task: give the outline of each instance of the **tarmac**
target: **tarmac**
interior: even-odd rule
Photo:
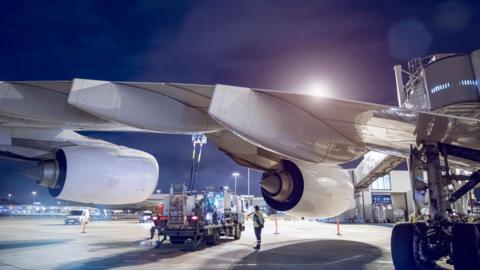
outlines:
[[[390,239],[391,225],[344,224],[340,226],[341,236],[337,235],[336,225],[309,221],[278,221],[278,234],[275,234],[275,221],[267,220],[263,234],[262,249],[256,252],[253,248],[255,241],[251,220],[247,220],[247,226],[240,240],[224,239],[216,246],[200,246],[198,250],[193,252],[181,246],[171,244],[167,241],[158,249],[154,247],[155,242],[148,240],[150,224],[141,224],[134,220],[118,221],[94,221],[87,224],[87,233],[81,233],[82,229],[80,225],[65,225],[61,219],[0,218],[0,269],[143,269],[303,269],[393,269],[390,253]]]

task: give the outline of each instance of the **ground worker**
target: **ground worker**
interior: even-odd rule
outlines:
[[[254,206],[255,212],[249,214],[247,217],[251,215],[253,215],[253,223],[255,234],[257,241],[257,243],[254,249],[260,249],[261,241],[261,233],[262,229],[264,226],[264,219],[263,214],[260,210],[258,205],[256,205]]]
[[[82,212],[82,214],[79,219],[79,220],[82,225],[82,233],[86,233],[86,224],[88,224],[90,218],[90,214],[88,209],[84,209]]]
[[[160,240],[160,236],[163,235],[164,240],[166,237],[166,236],[163,232],[163,231],[166,226],[167,221],[166,217],[162,216],[161,214],[157,213],[152,218],[152,222],[150,232],[150,237],[151,241],[154,237],[155,233],[156,230],[157,232],[158,237]]]
[[[150,232],[150,239],[153,239],[155,234],[155,231],[158,231],[158,236],[160,236],[160,229],[159,231],[160,223],[160,217],[157,213],[156,215],[152,216],[152,220]]]

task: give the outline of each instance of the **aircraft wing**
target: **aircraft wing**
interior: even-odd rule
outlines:
[[[246,140],[270,150],[299,160],[317,163],[336,163],[351,160],[361,156],[369,150],[399,156],[408,157],[410,146],[423,142],[440,142],[480,150],[480,119],[459,117],[355,101],[311,96],[299,93],[291,93],[226,86],[216,86],[209,112],[214,119]]]
[[[265,171],[262,181],[262,193],[268,204],[275,209],[304,216],[335,216],[352,206],[354,189],[351,177],[336,164],[362,157],[370,150],[388,155],[378,163],[373,173],[363,175],[365,185],[375,177],[375,173],[388,172],[399,159],[387,156],[407,157],[411,146],[424,142],[438,142],[480,150],[480,119],[465,118],[355,101],[312,96],[304,93],[265,90],[223,85],[207,86],[201,85],[123,82],[76,79],[70,82],[0,82],[0,154],[9,154],[39,161],[37,166],[23,173],[39,180],[40,185],[46,186],[54,197],[86,203],[107,204],[125,204],[144,201],[157,186],[159,167],[155,158],[147,153],[80,136],[76,130],[133,131],[187,134],[204,133],[223,151],[239,164]],[[473,164],[451,159],[450,165],[479,167],[478,163]]]
[[[313,163],[340,163],[360,157],[370,150],[398,156],[408,156],[410,145],[425,141],[446,143],[480,150],[480,119],[465,118],[355,101],[313,96],[304,93],[276,91],[221,85],[210,86],[206,85],[130,82],[117,82],[77,79],[64,82],[0,82],[0,123],[5,126],[14,126],[76,130],[123,130],[189,134],[202,132],[218,139],[216,144],[221,144],[221,140],[236,137],[264,152],[273,155],[272,161],[282,157]],[[226,152],[232,154],[243,147],[227,150],[223,147]]]

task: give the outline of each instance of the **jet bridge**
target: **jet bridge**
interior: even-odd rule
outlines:
[[[398,102],[400,107],[409,108],[415,110],[430,111],[445,114],[476,118],[480,118],[480,49],[468,54],[437,54],[409,61],[406,70],[400,64],[394,67],[397,89]],[[377,178],[390,171],[406,159],[371,151],[366,154],[363,161],[352,172],[356,192],[366,189]]]
[[[431,111],[445,114],[479,118],[480,116],[480,50],[476,50],[470,54],[438,54],[416,59],[409,61],[405,71],[400,64],[394,67],[396,81],[399,106],[416,110]],[[403,74],[408,76],[406,82],[404,82]]]
[[[370,151],[365,155],[363,160],[356,168],[352,170],[353,184],[354,182],[355,192],[359,192],[368,188],[377,178],[382,176],[388,173],[400,164],[406,160],[400,157],[390,155],[372,151]]]
[[[432,268],[437,260],[448,257],[447,263],[453,264],[456,270],[480,269],[480,224],[471,222],[474,210],[472,205],[469,213],[462,213],[454,208],[457,201],[470,192],[480,183],[480,171],[478,167],[468,168],[472,174],[457,174],[448,161],[450,157],[456,157],[476,163],[480,163],[480,150],[467,148],[436,141],[423,141],[416,145],[412,145],[408,161],[415,208],[414,222],[396,224],[392,230],[391,247],[392,259],[396,269],[419,269]],[[436,113],[471,118],[480,118],[480,49],[468,54],[439,54],[408,61],[408,69],[404,71],[400,65],[394,67],[396,78],[398,102],[400,107],[421,111],[432,111]],[[367,176],[363,178],[367,185],[370,173],[362,173],[361,168],[357,174]],[[376,163],[381,164],[390,157],[379,157]],[[428,215],[419,210],[428,204]],[[381,166],[373,163],[371,172]],[[409,77],[405,84],[403,77],[404,73]]]

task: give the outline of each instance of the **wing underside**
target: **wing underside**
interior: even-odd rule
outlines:
[[[0,82],[0,123],[5,128],[21,130],[28,128],[39,130],[116,130],[190,134],[199,132],[206,133],[225,152],[240,164],[260,168],[272,168],[280,160],[286,158],[315,163],[340,163],[360,157],[369,151],[375,151],[397,156],[408,156],[410,146],[423,142],[440,142],[480,150],[480,119],[458,117],[354,101],[310,96],[302,93],[274,91],[219,85],[214,86],[200,85],[133,82],[116,82],[76,79],[72,81],[54,82]],[[25,145],[27,141],[16,140],[17,144]],[[37,143],[34,148],[39,149],[43,143]],[[4,143],[4,149],[9,145]]]

